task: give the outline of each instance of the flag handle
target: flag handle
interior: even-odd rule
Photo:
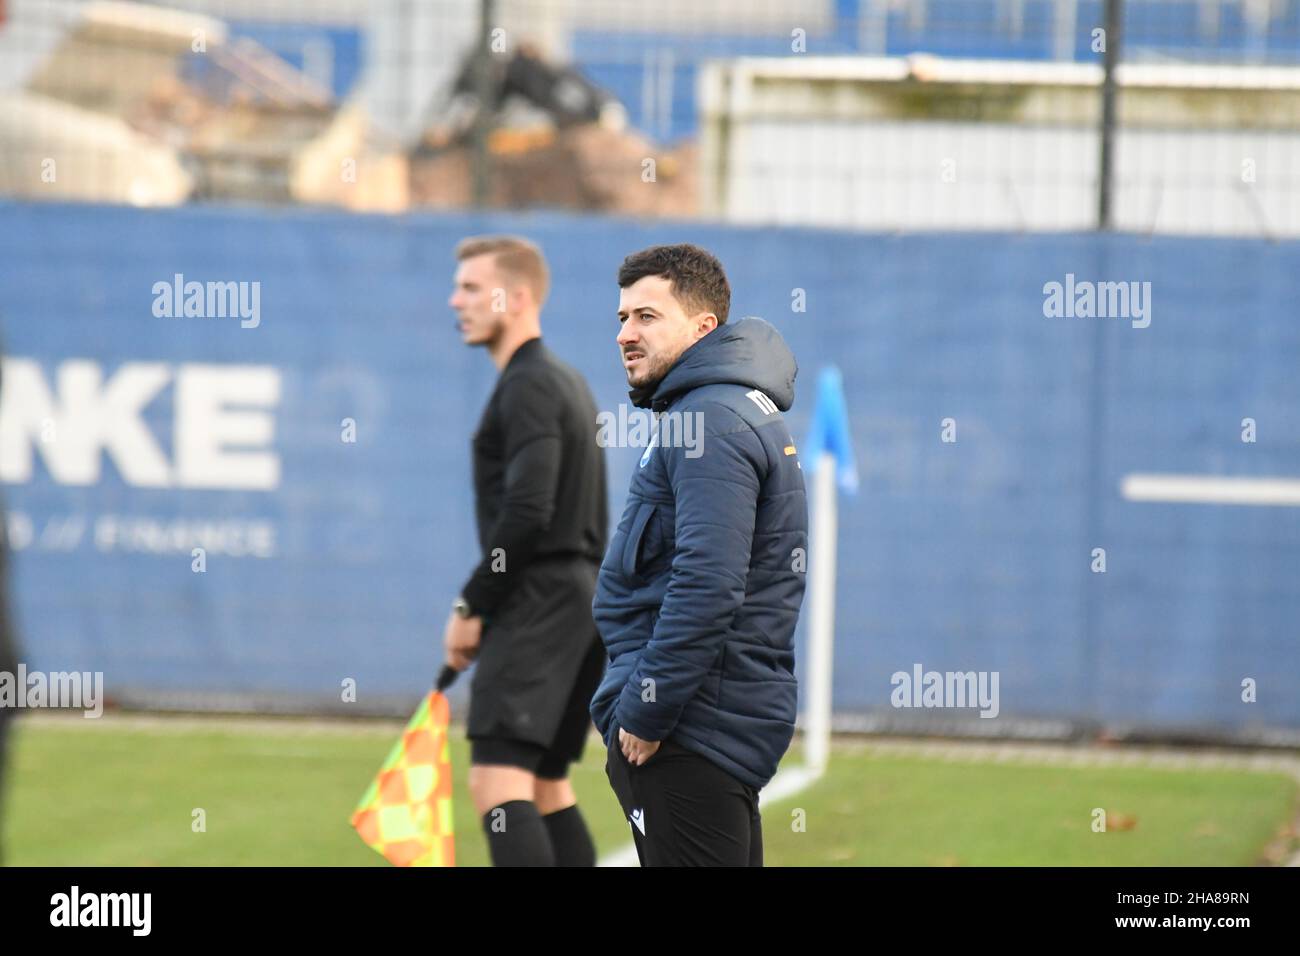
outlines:
[[[442,668],[435,685],[435,689],[438,693],[444,691],[453,684],[459,675],[459,671],[456,670],[449,665],[444,665]]]

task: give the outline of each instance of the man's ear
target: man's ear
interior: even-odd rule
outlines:
[[[715,330],[719,325],[716,315],[712,313],[704,313],[697,317],[696,327],[697,331],[696,339],[699,339]]]
[[[509,287],[508,296],[512,314],[518,314],[527,310],[531,303],[531,293],[523,282],[516,282]]]

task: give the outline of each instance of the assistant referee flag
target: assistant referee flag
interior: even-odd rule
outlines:
[[[440,679],[440,689],[431,690],[411,719],[353,813],[350,821],[364,842],[397,866],[454,866],[454,842],[451,771],[448,740],[449,704],[441,689],[446,684]]]

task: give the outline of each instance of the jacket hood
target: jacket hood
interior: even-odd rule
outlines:
[[[793,405],[797,364],[792,353],[775,327],[761,318],[747,317],[720,326],[686,350],[658,383],[628,392],[636,406],[660,411],[681,394],[703,386],[715,384],[737,384],[759,389],[769,397],[783,413]]]

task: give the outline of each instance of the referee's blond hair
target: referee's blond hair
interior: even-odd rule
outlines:
[[[524,283],[529,288],[538,307],[543,304],[549,291],[549,270],[541,249],[534,243],[520,236],[502,235],[486,235],[466,238],[456,246],[456,260],[461,261],[482,255],[493,255],[496,268],[511,279]]]

